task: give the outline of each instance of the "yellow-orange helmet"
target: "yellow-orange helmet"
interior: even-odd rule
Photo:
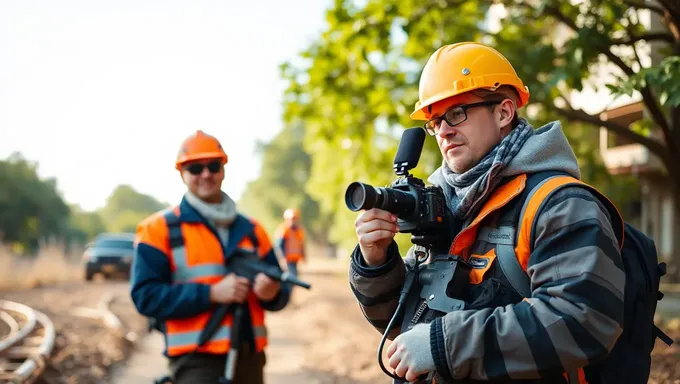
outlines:
[[[513,87],[517,90],[519,97],[517,109],[527,104],[530,95],[529,91],[517,74],[510,62],[498,51],[481,43],[471,42],[462,42],[443,46],[433,53],[428,60],[422,72],[419,85],[419,99],[415,106],[415,111],[409,116],[414,120],[427,120],[429,116],[429,107],[439,101],[477,89],[489,89],[494,90],[503,85],[508,85]]]
[[[178,153],[176,161],[176,169],[180,170],[183,163],[191,161],[205,159],[220,159],[223,165],[228,162],[228,156],[227,156],[218,140],[214,137],[205,133],[200,129],[193,134],[187,137],[183,142]]]

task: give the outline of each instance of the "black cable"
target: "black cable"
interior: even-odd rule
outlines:
[[[387,338],[393,326],[395,321],[399,316],[405,301],[417,276],[419,265],[425,260],[420,257],[416,257],[414,269],[407,270],[404,283],[400,295],[397,307],[388,324],[386,329],[383,334],[378,348],[377,355],[379,366],[385,374],[395,380],[401,380],[403,379],[389,372],[384,365],[382,357],[382,352]]]
[[[400,299],[396,310],[387,326],[387,328],[383,334],[381,339],[377,353],[379,365],[383,372],[387,375],[393,379],[397,380],[402,378],[396,376],[391,373],[387,371],[386,367],[384,365],[382,357],[382,352],[388,335],[392,327],[394,322],[402,308],[403,303]]]

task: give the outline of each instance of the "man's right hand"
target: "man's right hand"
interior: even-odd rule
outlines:
[[[387,249],[398,231],[397,218],[395,215],[387,211],[374,208],[360,213],[355,221],[355,230],[358,236],[359,246],[365,261],[370,266],[375,267],[384,264],[387,253]]]
[[[233,303],[243,303],[247,297],[250,287],[250,283],[248,279],[238,276],[233,273],[229,273],[220,281],[210,287],[210,298],[211,302],[226,304]]]

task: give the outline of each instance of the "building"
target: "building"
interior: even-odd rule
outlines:
[[[640,186],[640,200],[638,204],[639,208],[634,217],[625,218],[655,241],[659,258],[668,264],[670,274],[669,279],[680,280],[680,257],[676,256],[677,252],[680,248],[680,220],[677,216],[673,195],[665,174],[664,167],[660,160],[645,147],[639,144],[628,141],[619,136],[611,134],[604,128],[600,128],[600,154],[609,172],[614,175],[632,175],[638,179]],[[644,104],[639,101],[608,110],[600,115],[602,120],[614,121],[622,125],[627,126],[643,118],[644,110]]]

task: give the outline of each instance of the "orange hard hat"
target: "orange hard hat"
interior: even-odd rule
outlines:
[[[429,116],[429,107],[442,100],[477,89],[487,89],[494,90],[503,85],[508,85],[513,87],[517,90],[519,97],[517,109],[527,104],[530,94],[528,88],[523,83],[510,63],[500,52],[484,44],[473,42],[462,42],[443,46],[433,53],[428,60],[421,74],[419,86],[419,99],[415,105],[415,111],[409,116],[414,120],[427,120]]]
[[[300,217],[300,213],[298,209],[290,208],[284,212],[284,218],[287,219],[299,218]]]
[[[176,161],[176,169],[181,169],[182,164],[195,160],[208,159],[220,159],[223,165],[227,163],[228,158],[221,145],[215,137],[205,133],[200,129],[193,134],[187,137],[183,142],[178,153]]]

